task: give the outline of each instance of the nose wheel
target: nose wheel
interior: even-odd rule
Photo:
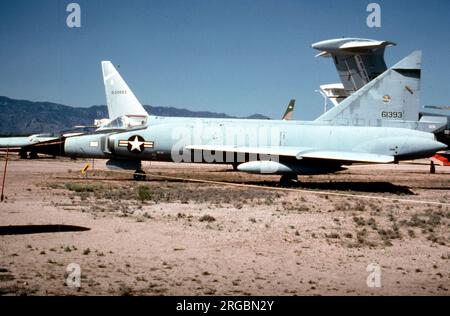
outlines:
[[[139,181],[145,181],[146,177],[146,175],[144,171],[140,169],[136,170],[133,176],[134,180]]]
[[[282,175],[280,179],[280,187],[291,187],[297,184],[298,183],[298,179],[297,175]]]

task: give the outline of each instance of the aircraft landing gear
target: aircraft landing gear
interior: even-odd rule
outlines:
[[[146,175],[144,171],[140,169],[136,170],[133,176],[134,180],[139,181],[145,181],[146,177]]]
[[[20,151],[19,154],[20,159],[27,159],[28,157],[28,153],[25,151]]]
[[[37,159],[38,158],[38,154],[36,152],[32,151],[31,151],[29,155],[29,158],[32,159]]]
[[[297,175],[282,175],[280,179],[280,187],[291,187],[298,183],[298,179]]]

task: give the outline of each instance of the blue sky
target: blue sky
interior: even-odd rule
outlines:
[[[386,59],[389,66],[417,49],[423,50],[422,104],[450,104],[450,0],[414,1],[378,1],[382,10],[382,28],[368,28],[366,24],[366,7],[371,1],[343,1],[321,0],[310,1],[264,0],[164,0],[157,1],[85,0],[75,1],[81,5],[81,29],[71,29],[66,26],[66,6],[73,1],[53,0],[32,1],[26,0],[0,0],[0,94],[14,98],[54,102],[75,106],[88,106],[106,103],[101,75],[100,60],[108,60],[120,65],[120,72],[143,104],[182,107],[194,110],[206,110],[244,116],[258,112],[276,118],[281,116],[289,100],[294,97],[297,101],[296,119],[313,119],[321,113],[323,100],[314,90],[321,84],[339,82],[331,60],[314,57],[317,52],[310,48],[312,43],[326,39],[344,37],[360,37],[394,41],[399,45],[386,51]]]

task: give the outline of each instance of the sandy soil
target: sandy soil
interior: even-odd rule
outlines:
[[[95,161],[95,171],[90,171],[86,179],[79,171],[87,161],[61,159],[23,160],[13,159],[9,163],[5,192],[6,200],[0,204],[0,294],[15,295],[327,295],[450,295],[450,167],[437,166],[437,173],[431,176],[427,163],[369,166],[355,166],[338,174],[303,177],[299,186],[290,190],[277,189],[278,177],[250,175],[232,171],[225,166],[197,165],[178,165],[166,163],[145,163],[149,181],[138,183],[130,180],[130,175],[108,172],[103,161]],[[58,226],[35,227],[29,234],[20,234],[17,225],[74,225],[90,229],[83,231],[60,232]],[[244,186],[230,186],[214,183],[194,183],[172,179],[161,179],[157,175],[233,182]],[[366,270],[371,263],[379,264],[381,287],[367,287],[367,278],[371,272]],[[74,275],[66,270],[72,262],[81,267],[81,287],[70,287],[66,277]],[[423,201],[436,202],[427,205]]]

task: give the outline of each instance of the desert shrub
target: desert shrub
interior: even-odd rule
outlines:
[[[341,237],[336,233],[332,233],[328,234],[325,234],[326,239],[327,238],[334,239],[338,239]]]
[[[65,183],[65,186],[68,190],[80,193],[81,192],[93,192],[102,188],[103,187],[99,184],[93,183]]]
[[[205,215],[204,215],[201,217],[200,217],[199,221],[202,222],[213,222],[217,220],[214,217],[207,214]]]
[[[143,185],[140,185],[137,189],[137,191],[138,199],[142,201],[150,200],[151,198],[151,194],[150,190],[147,186]]]

